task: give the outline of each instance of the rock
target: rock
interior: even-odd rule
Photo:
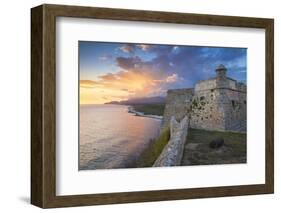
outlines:
[[[218,138],[213,140],[212,140],[209,145],[210,148],[215,149],[222,147],[224,144],[224,139],[222,138]]]

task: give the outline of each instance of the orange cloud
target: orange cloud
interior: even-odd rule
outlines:
[[[99,85],[99,83],[95,81],[91,80],[80,80],[80,88],[92,88],[98,85]]]
[[[152,75],[152,72],[136,70],[125,70],[115,73],[108,73],[104,75],[99,76],[97,80],[80,80],[80,104],[99,103],[103,103],[111,101],[116,101],[125,100],[131,98],[148,96],[155,95],[164,93],[163,89],[161,88],[161,84],[167,84],[172,83],[178,80],[179,78],[177,74],[173,74],[168,76],[163,76],[160,73],[159,76]],[[157,77],[159,79],[154,79]]]

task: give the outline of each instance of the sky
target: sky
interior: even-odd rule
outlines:
[[[210,47],[192,46],[170,45],[148,44],[116,43],[105,42],[79,41],[79,62],[80,84],[80,104],[100,104],[110,102],[142,97],[165,96],[168,89],[185,88],[190,88],[194,86],[198,80],[204,80],[215,76],[215,70],[218,65],[223,64],[227,69],[227,76],[242,82],[246,84],[247,58],[247,48],[241,48]]]

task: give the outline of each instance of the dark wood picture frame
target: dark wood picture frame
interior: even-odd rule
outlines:
[[[274,19],[240,17],[178,13],[148,11],[117,9],[85,7],[75,6],[51,5],[42,5],[31,9],[31,203],[37,206],[44,208],[106,204],[140,202],[200,198],[259,194],[274,193]],[[56,195],[56,66],[56,17],[70,17],[103,19],[168,23],[222,26],[256,28],[265,29],[266,57],[265,56],[266,66],[266,134],[265,140],[266,144],[265,157],[266,155],[265,184],[251,185],[211,187],[205,188],[179,189],[150,191],[112,193],[79,195],[59,196]]]

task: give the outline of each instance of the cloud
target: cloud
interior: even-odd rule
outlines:
[[[179,77],[178,74],[174,73],[175,74],[170,75],[163,79],[158,80],[160,79],[153,80],[155,81],[153,82],[162,83],[173,83],[181,80],[183,79]]]
[[[178,74],[174,74],[176,73],[172,74],[172,75],[167,77],[166,80],[167,83],[171,83],[175,82],[179,80]]]
[[[136,56],[134,57],[127,57],[129,58],[123,57],[118,57],[116,58],[117,66],[118,66],[123,69],[127,70],[128,69],[133,69],[139,66],[142,62],[143,61],[139,58],[141,57]]]
[[[108,73],[106,74],[98,77],[104,82],[109,82],[119,80],[115,77],[117,76],[111,73]]]
[[[153,66],[150,62],[146,62],[137,57],[120,58],[121,57],[117,59],[119,66],[122,70],[118,72],[114,73],[109,73],[102,75],[98,76],[98,80],[93,81],[91,80],[81,80],[80,83],[81,87],[85,88],[94,89],[101,91],[98,89],[104,89],[111,99],[114,99],[116,96],[129,98],[162,95],[164,96],[167,90],[172,84],[176,83],[182,80],[177,73],[172,73],[170,74]],[[115,97],[109,92],[114,90]],[[120,90],[120,95],[115,93]],[[137,63],[140,66],[136,66]]]
[[[135,46],[137,47],[144,51],[148,51],[152,49],[153,47],[153,45],[145,44],[139,44]]]
[[[91,88],[96,87],[100,85],[97,81],[89,80],[80,80],[80,87],[85,88]]]
[[[162,55],[155,58],[151,60],[147,61],[142,60],[141,58],[137,56],[131,57],[120,57],[116,58],[117,64],[122,70],[141,72],[145,73],[150,76],[154,79],[164,79],[168,76],[176,72],[172,69],[174,64],[168,60],[171,60],[166,55]]]
[[[180,52],[180,48],[178,46],[174,46],[172,49],[172,53],[178,54]]]
[[[125,53],[135,53],[136,49],[139,49],[145,52],[149,51],[155,48],[155,45],[145,44],[125,44],[121,46],[118,49]]]
[[[132,97],[136,97],[149,95],[150,92],[155,85],[153,83],[153,79],[147,73],[127,70],[125,71],[120,71],[113,74],[111,73],[99,76],[98,81],[88,81],[86,82],[82,80],[80,82],[80,86],[83,88],[87,88],[93,90],[92,92],[95,93],[95,90],[100,93],[102,88],[108,96],[113,100],[116,96],[126,98]],[[97,92],[96,96],[100,95]]]
[[[125,53],[134,53],[135,49],[135,45],[133,44],[125,44],[120,47],[118,48]]]

